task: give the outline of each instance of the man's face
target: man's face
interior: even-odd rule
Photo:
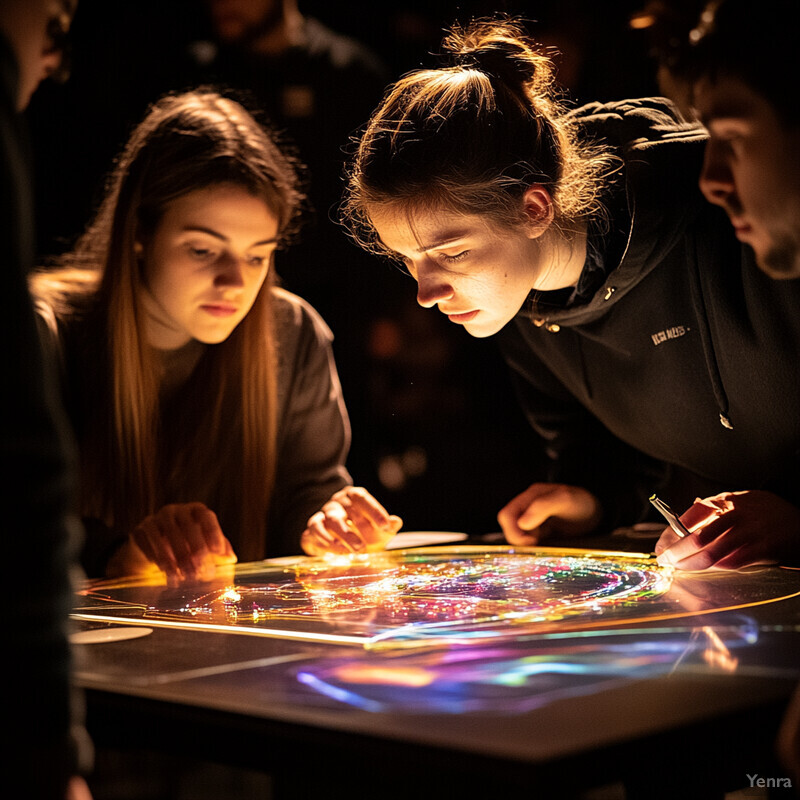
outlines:
[[[708,200],[724,208],[730,218],[739,239],[752,247],[761,270],[776,278],[800,277],[800,127],[789,127],[779,118],[771,104],[741,81],[723,75],[712,82],[704,78],[696,84],[694,92],[696,110],[710,135],[699,185]]]
[[[19,67],[18,99],[17,106],[20,111],[27,107],[31,97],[41,81],[58,70],[62,63],[64,41],[77,5],[77,0],[4,0],[0,6],[0,28],[13,48]]]

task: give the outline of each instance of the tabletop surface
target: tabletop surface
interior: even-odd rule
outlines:
[[[576,553],[539,547],[535,553],[565,603],[579,604],[574,615],[548,605],[544,617],[539,594],[499,594],[495,566],[508,563],[510,548],[444,547],[398,553],[360,563],[354,585],[352,568],[304,566],[300,573],[292,560],[239,566],[231,584],[252,593],[266,586],[287,605],[290,621],[241,619],[245,594],[240,594],[234,624],[219,624],[220,612],[231,623],[231,608],[219,604],[221,584],[195,591],[187,623],[186,589],[103,585],[78,599],[74,623],[77,683],[91,693],[92,702],[121,703],[125,714],[145,707],[167,721],[184,715],[188,724],[207,726],[210,736],[227,737],[238,728],[249,738],[311,737],[336,750],[355,737],[361,747],[393,746],[393,751],[469,764],[480,758],[528,772],[581,763],[592,753],[598,766],[616,755],[632,762],[645,758],[665,737],[680,736],[688,749],[693,735],[707,743],[712,734],[719,759],[735,758],[743,738],[767,737],[800,676],[800,571],[769,568],[738,574],[671,576],[669,588],[652,584],[661,575],[627,556],[597,556],[594,571],[582,570],[582,594],[568,593],[568,579],[553,566],[553,556],[573,558]],[[421,615],[436,612],[464,587],[461,582],[431,603],[431,585],[419,591],[416,563],[450,571],[464,560],[492,565],[471,581],[472,606],[460,605],[452,621],[427,623]],[[387,568],[402,584],[403,603],[386,610],[386,597],[366,602],[367,590]],[[348,597],[359,600],[354,609],[331,604],[329,584],[345,575],[349,575]],[[637,563],[638,582],[609,583],[616,573],[597,568],[612,563],[616,567]],[[306,599],[330,598],[308,617]],[[301,604],[297,592],[297,574],[303,576]]]

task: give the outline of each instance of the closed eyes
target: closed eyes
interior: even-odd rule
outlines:
[[[221,251],[217,249],[208,247],[193,245],[187,245],[187,250],[192,258],[203,263],[216,261],[221,255]],[[244,258],[245,263],[249,266],[254,268],[261,269],[269,261],[270,255],[249,255]]]
[[[214,259],[218,255],[218,251],[205,247],[188,245],[187,249],[191,256],[198,260],[205,261]]]

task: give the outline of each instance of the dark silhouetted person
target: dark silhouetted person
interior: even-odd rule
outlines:
[[[20,797],[53,800],[86,798],[90,795],[80,772],[85,768],[88,744],[70,683],[71,659],[67,631],[80,529],[72,510],[74,481],[70,435],[57,399],[52,372],[42,350],[26,277],[34,261],[33,214],[27,140],[20,115],[41,80],[61,68],[63,42],[76,4],[68,0],[4,0],[0,5],[0,263],[6,276],[2,319],[4,403],[2,442],[2,494],[5,516],[7,566],[3,583],[9,605],[7,649],[16,664],[7,687],[4,717],[6,732],[4,777]]]

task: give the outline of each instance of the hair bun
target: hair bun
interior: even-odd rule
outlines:
[[[528,37],[522,24],[508,19],[489,18],[474,20],[465,28],[455,25],[449,32],[443,43],[452,63],[457,66],[479,70],[512,86],[524,86],[544,78],[549,81],[552,69],[551,63],[548,57],[538,52]]]

